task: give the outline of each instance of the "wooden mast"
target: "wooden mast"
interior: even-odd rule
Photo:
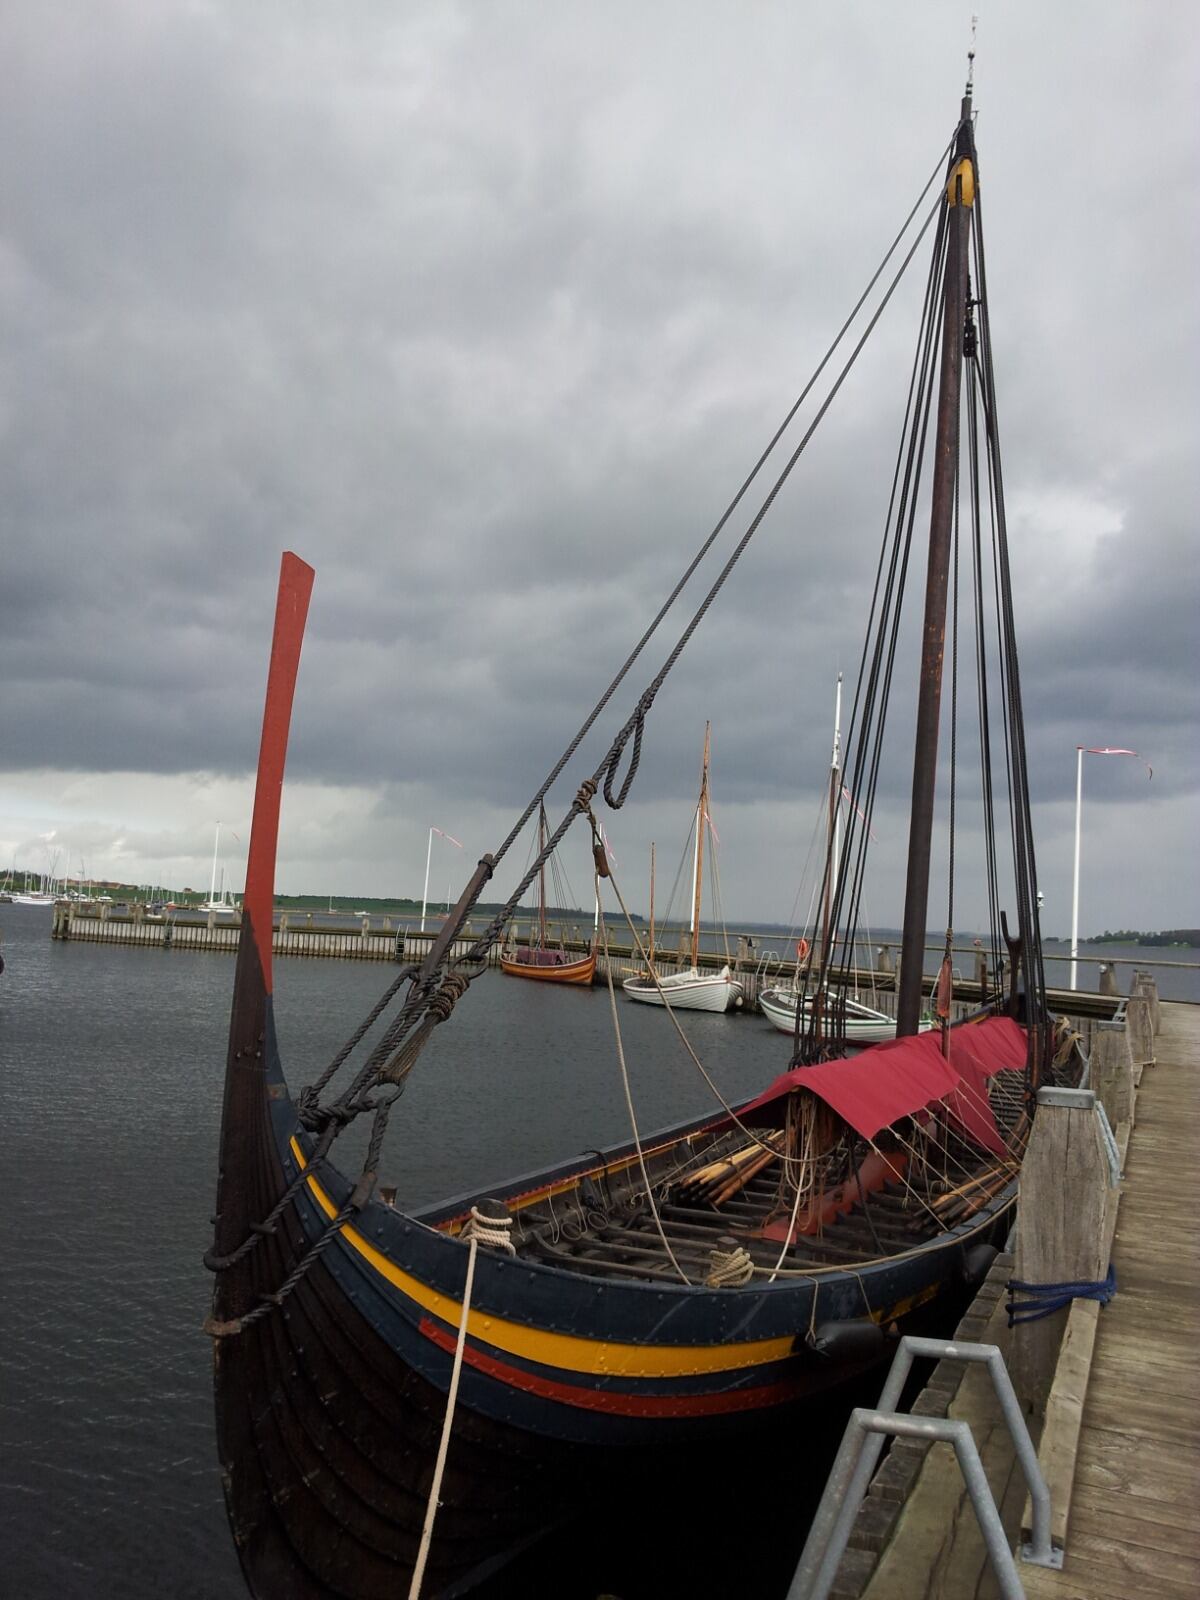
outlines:
[[[825,969],[831,956],[833,903],[838,887],[840,844],[838,822],[841,780],[840,722],[843,674],[838,673],[835,702],[835,720],[829,782],[827,841],[827,859],[822,930],[821,969]]]
[[[655,947],[655,907],[654,903],[655,885],[655,842],[652,840],[650,850],[650,894],[649,917],[649,954],[648,965],[653,971]]]
[[[538,885],[538,948],[546,948],[545,869],[544,860],[539,864]],[[539,809],[538,838],[539,858],[544,854],[546,831],[546,816],[543,802]]]
[[[919,1028],[926,929],[948,585],[957,484],[960,390],[967,294],[969,233],[975,190],[975,175],[970,90],[962,100],[961,116],[946,194],[947,226],[939,389],[919,697],[915,747],[907,879],[897,1010],[897,1036],[915,1035]]]
[[[708,816],[708,783],[711,723],[706,722],[706,727],[702,763],[701,782],[696,824],[697,833],[694,860],[691,954],[691,965],[694,970],[698,970],[700,919],[704,849],[704,838]]]

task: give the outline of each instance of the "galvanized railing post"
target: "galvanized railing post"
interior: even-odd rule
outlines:
[[[908,1417],[895,1411],[914,1359],[955,1360],[986,1365],[1030,1495],[1032,1510],[1032,1538],[1021,1550],[1022,1561],[1061,1569],[1063,1553],[1052,1548],[1049,1491],[1002,1356],[997,1346],[904,1336],[899,1345],[875,1412],[859,1408],[852,1413],[809,1533],[786,1600],[827,1600],[854,1522],[887,1436],[952,1443],[1004,1600],[1023,1600],[1024,1591],[968,1424],[962,1420]]]

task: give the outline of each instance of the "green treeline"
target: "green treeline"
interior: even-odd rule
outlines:
[[[1093,937],[1088,943],[1114,943],[1133,944],[1150,947],[1176,946],[1189,947],[1200,946],[1200,929],[1170,929],[1157,932],[1148,932],[1133,930],[1106,931],[1101,935]]]

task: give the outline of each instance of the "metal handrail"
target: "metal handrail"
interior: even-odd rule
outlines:
[[[1050,1494],[1001,1353],[996,1346],[903,1336],[875,1411],[857,1407],[852,1413],[788,1593],[787,1600],[826,1600],[887,1436],[952,1443],[1004,1600],[1025,1600],[1021,1582],[968,1422],[949,1419],[919,1418],[897,1413],[896,1407],[915,1358],[955,1360],[986,1365],[1028,1487],[1032,1508],[1032,1538],[1020,1549],[1023,1562],[1061,1569],[1062,1552],[1053,1548],[1050,1532]]]

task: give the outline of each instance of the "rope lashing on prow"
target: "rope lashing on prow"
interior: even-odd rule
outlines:
[[[1113,1299],[1117,1291],[1115,1267],[1111,1264],[1104,1280],[1036,1284],[1015,1279],[1008,1281],[1008,1327],[1043,1319],[1069,1306],[1076,1299],[1092,1299],[1105,1306]],[[1026,1299],[1019,1299],[1017,1295],[1026,1295]]]

